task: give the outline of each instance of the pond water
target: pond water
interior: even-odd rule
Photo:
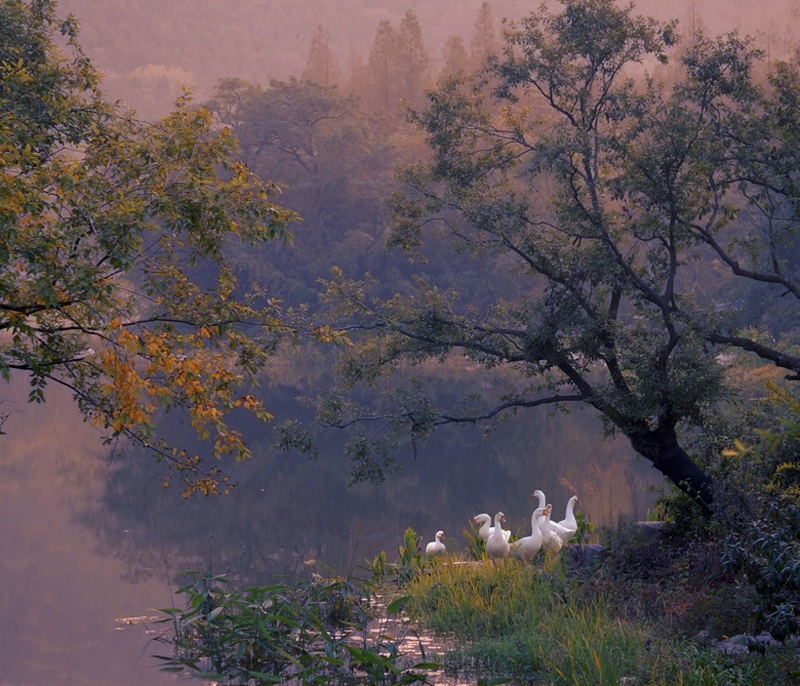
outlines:
[[[174,683],[177,678],[158,671],[157,653],[166,649],[151,640],[161,627],[153,622],[155,610],[181,602],[175,594],[184,570],[197,569],[261,582],[278,576],[288,581],[309,568],[303,562],[314,558],[345,575],[384,549],[392,560],[406,528],[412,525],[427,543],[439,528],[447,532],[451,550],[467,547],[463,532],[473,514],[503,510],[512,529],[528,528],[534,488],[545,490],[559,518],[572,491],[579,494],[578,506],[597,526],[612,523],[619,515],[643,518],[654,497],[649,488],[663,482],[646,461],[636,458],[624,441],[601,441],[598,422],[586,411],[551,417],[545,413],[529,414],[504,424],[487,444],[475,428],[444,431],[414,457],[408,449],[397,461],[402,470],[379,487],[366,485],[347,488],[348,467],[334,435],[318,461],[270,450],[273,437],[265,428],[251,437],[254,459],[233,466],[237,487],[230,496],[181,498],[181,487],[161,488],[165,470],[148,456],[131,452],[109,457],[98,433],[83,421],[66,393],[51,387],[46,405],[27,405],[25,379],[16,379],[4,389],[2,413],[10,413],[1,438],[3,477],[0,481],[0,600],[0,686],[132,686]],[[292,407],[293,389],[273,388],[273,407]],[[186,428],[178,423],[168,429],[183,433]]]

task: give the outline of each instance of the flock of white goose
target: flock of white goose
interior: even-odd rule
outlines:
[[[481,525],[478,534],[485,542],[486,550],[489,556],[494,559],[504,558],[509,555],[519,559],[529,561],[533,559],[540,549],[556,552],[577,533],[577,522],[574,515],[574,506],[578,499],[577,495],[572,496],[567,503],[565,518],[557,522],[551,521],[552,504],[548,504],[544,493],[537,489],[532,495],[538,499],[538,505],[531,515],[531,534],[510,543],[511,530],[501,528],[505,518],[504,512],[497,512],[494,517],[494,526],[491,526],[491,517],[487,514],[480,514],[473,517],[473,525]],[[436,533],[435,540],[426,545],[426,555],[443,555],[446,551],[444,532],[440,530]]]

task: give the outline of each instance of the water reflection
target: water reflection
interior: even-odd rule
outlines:
[[[533,489],[544,489],[559,518],[573,489],[580,494],[579,507],[597,524],[608,523],[621,513],[643,516],[650,503],[649,487],[662,479],[623,442],[601,442],[598,422],[586,411],[552,417],[530,413],[504,425],[487,444],[478,429],[464,427],[442,432],[413,459],[409,452],[400,458],[401,472],[379,487],[363,485],[347,489],[348,467],[333,436],[318,461],[271,451],[272,435],[263,429],[252,444],[254,459],[235,465],[236,488],[231,496],[183,499],[179,487],[162,490],[163,469],[147,456],[133,452],[105,461],[98,436],[81,422],[68,398],[56,393],[44,407],[25,406],[6,425],[9,435],[3,437],[5,479],[0,487],[4,531],[0,535],[3,623],[0,633],[0,657],[5,683],[62,685],[167,683],[168,678],[154,671],[146,634],[140,625],[117,630],[119,617],[148,614],[148,608],[170,606],[170,590],[185,569],[197,569],[260,582],[277,575],[290,579],[304,570],[303,560],[318,559],[343,575],[384,549],[392,558],[406,528],[412,525],[427,542],[439,528],[447,532],[451,549],[467,545],[462,533],[474,513],[504,510],[511,528],[529,527]],[[295,388],[271,388],[272,407],[296,413]]]
[[[643,516],[652,499],[648,487],[661,481],[647,463],[636,458],[624,441],[600,442],[598,422],[587,412],[552,417],[542,413],[507,422],[488,444],[482,440],[480,430],[469,426],[441,432],[413,458],[410,450],[400,457],[402,470],[381,486],[361,485],[347,489],[348,467],[334,433],[317,461],[270,450],[274,438],[267,429],[253,444],[253,459],[234,466],[237,487],[231,496],[183,499],[179,488],[164,490],[159,486],[163,476],[148,457],[132,454],[115,462],[106,477],[106,493],[102,506],[84,511],[81,518],[103,544],[107,553],[127,562],[130,580],[139,580],[164,571],[175,574],[189,567],[264,581],[267,575],[295,575],[305,559],[318,559],[343,575],[384,549],[393,555],[406,527],[412,526],[428,541],[439,528],[447,531],[451,546],[466,547],[462,531],[476,512],[504,510],[511,528],[525,529],[529,524],[533,489],[543,488],[560,519],[570,494],[579,493],[579,506],[597,526],[613,522],[620,513]],[[289,413],[303,412],[293,401],[294,389],[271,388],[272,407],[287,408]]]
[[[168,682],[158,671],[147,650],[149,642],[145,627],[126,625],[118,621],[125,616],[146,614],[148,608],[164,606],[169,596],[169,586],[158,582],[130,585],[120,579],[126,567],[97,553],[98,539],[72,518],[74,512],[100,500],[107,466],[99,459],[102,453],[99,437],[80,418],[67,397],[56,391],[51,402],[42,407],[25,404],[27,391],[20,379],[5,388],[6,410],[16,398],[15,410],[3,428],[8,434],[0,438],[3,454],[3,478],[0,483],[0,608],[3,620],[0,624],[0,683],[20,685],[134,686]]]

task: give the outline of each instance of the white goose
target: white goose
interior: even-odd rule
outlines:
[[[478,534],[486,543],[496,527],[489,526],[491,519],[488,514],[483,513],[473,517],[472,521],[474,525],[481,524]],[[511,530],[502,530],[501,528],[505,540],[508,541],[511,534]]]
[[[578,525],[574,515],[574,506],[578,499],[578,495],[573,495],[568,502],[566,508],[565,518],[557,523],[551,523],[554,529],[561,539],[565,543],[575,536],[577,532]]]
[[[490,557],[494,559],[499,558],[503,558],[508,555],[510,548],[508,541],[502,529],[502,522],[506,520],[503,512],[499,512],[495,515],[493,531],[486,542],[486,550]]]
[[[544,511],[547,506],[546,498],[543,491],[536,489],[532,495],[532,497],[536,497],[538,500],[538,508],[540,508]],[[545,520],[543,515],[538,521],[543,534],[544,534]]]
[[[558,522],[552,522],[549,517],[543,517],[539,520],[540,526],[543,530],[543,536],[548,537],[543,527],[547,527],[558,535],[562,542],[566,542],[572,538],[577,532],[577,522],[574,516],[574,506],[577,501],[577,496],[572,496],[567,504],[565,519]],[[533,496],[538,497],[539,507],[545,508],[546,499],[544,493],[540,490],[535,490]],[[555,546],[554,542],[551,546]]]
[[[531,535],[519,539],[510,545],[512,556],[518,559],[529,561],[533,559],[540,549],[542,545],[542,533],[538,522],[544,513],[544,509],[540,507],[533,511],[531,519]]]
[[[426,547],[426,555],[431,556],[446,554],[446,547],[443,541],[445,538],[444,532],[440,530],[435,534],[435,540],[428,543]]]
[[[553,528],[550,519],[552,509],[552,505],[548,504],[544,510],[544,514],[540,519],[540,528],[542,535],[542,547],[546,550],[558,553],[563,545],[563,541]]]

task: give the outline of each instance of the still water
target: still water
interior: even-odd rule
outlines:
[[[554,417],[532,413],[504,424],[487,444],[475,428],[444,431],[414,457],[410,450],[397,461],[402,470],[380,486],[347,487],[348,465],[332,442],[317,461],[269,450],[273,437],[263,428],[250,438],[254,459],[235,466],[236,488],[230,496],[182,499],[179,485],[163,490],[164,469],[146,456],[132,453],[109,457],[98,433],[82,421],[67,394],[51,387],[45,406],[27,405],[24,379],[16,379],[4,389],[1,413],[10,413],[0,437],[3,477],[0,481],[0,686],[133,686],[175,683],[176,677],[159,672],[153,655],[165,649],[151,640],[161,626],[154,624],[155,610],[180,602],[174,594],[185,570],[196,569],[259,581],[277,576],[290,580],[307,568],[302,562],[314,558],[345,575],[384,549],[392,560],[406,527],[413,526],[427,543],[439,528],[447,532],[451,549],[467,545],[462,533],[474,513],[504,510],[512,530],[529,526],[533,489],[544,489],[559,519],[570,494],[579,493],[578,507],[597,525],[612,523],[620,515],[643,518],[654,497],[649,488],[664,483],[648,463],[635,457],[624,441],[601,441],[598,424],[587,411]],[[273,407],[290,406],[294,391],[275,388]],[[179,422],[169,430],[186,431]]]

